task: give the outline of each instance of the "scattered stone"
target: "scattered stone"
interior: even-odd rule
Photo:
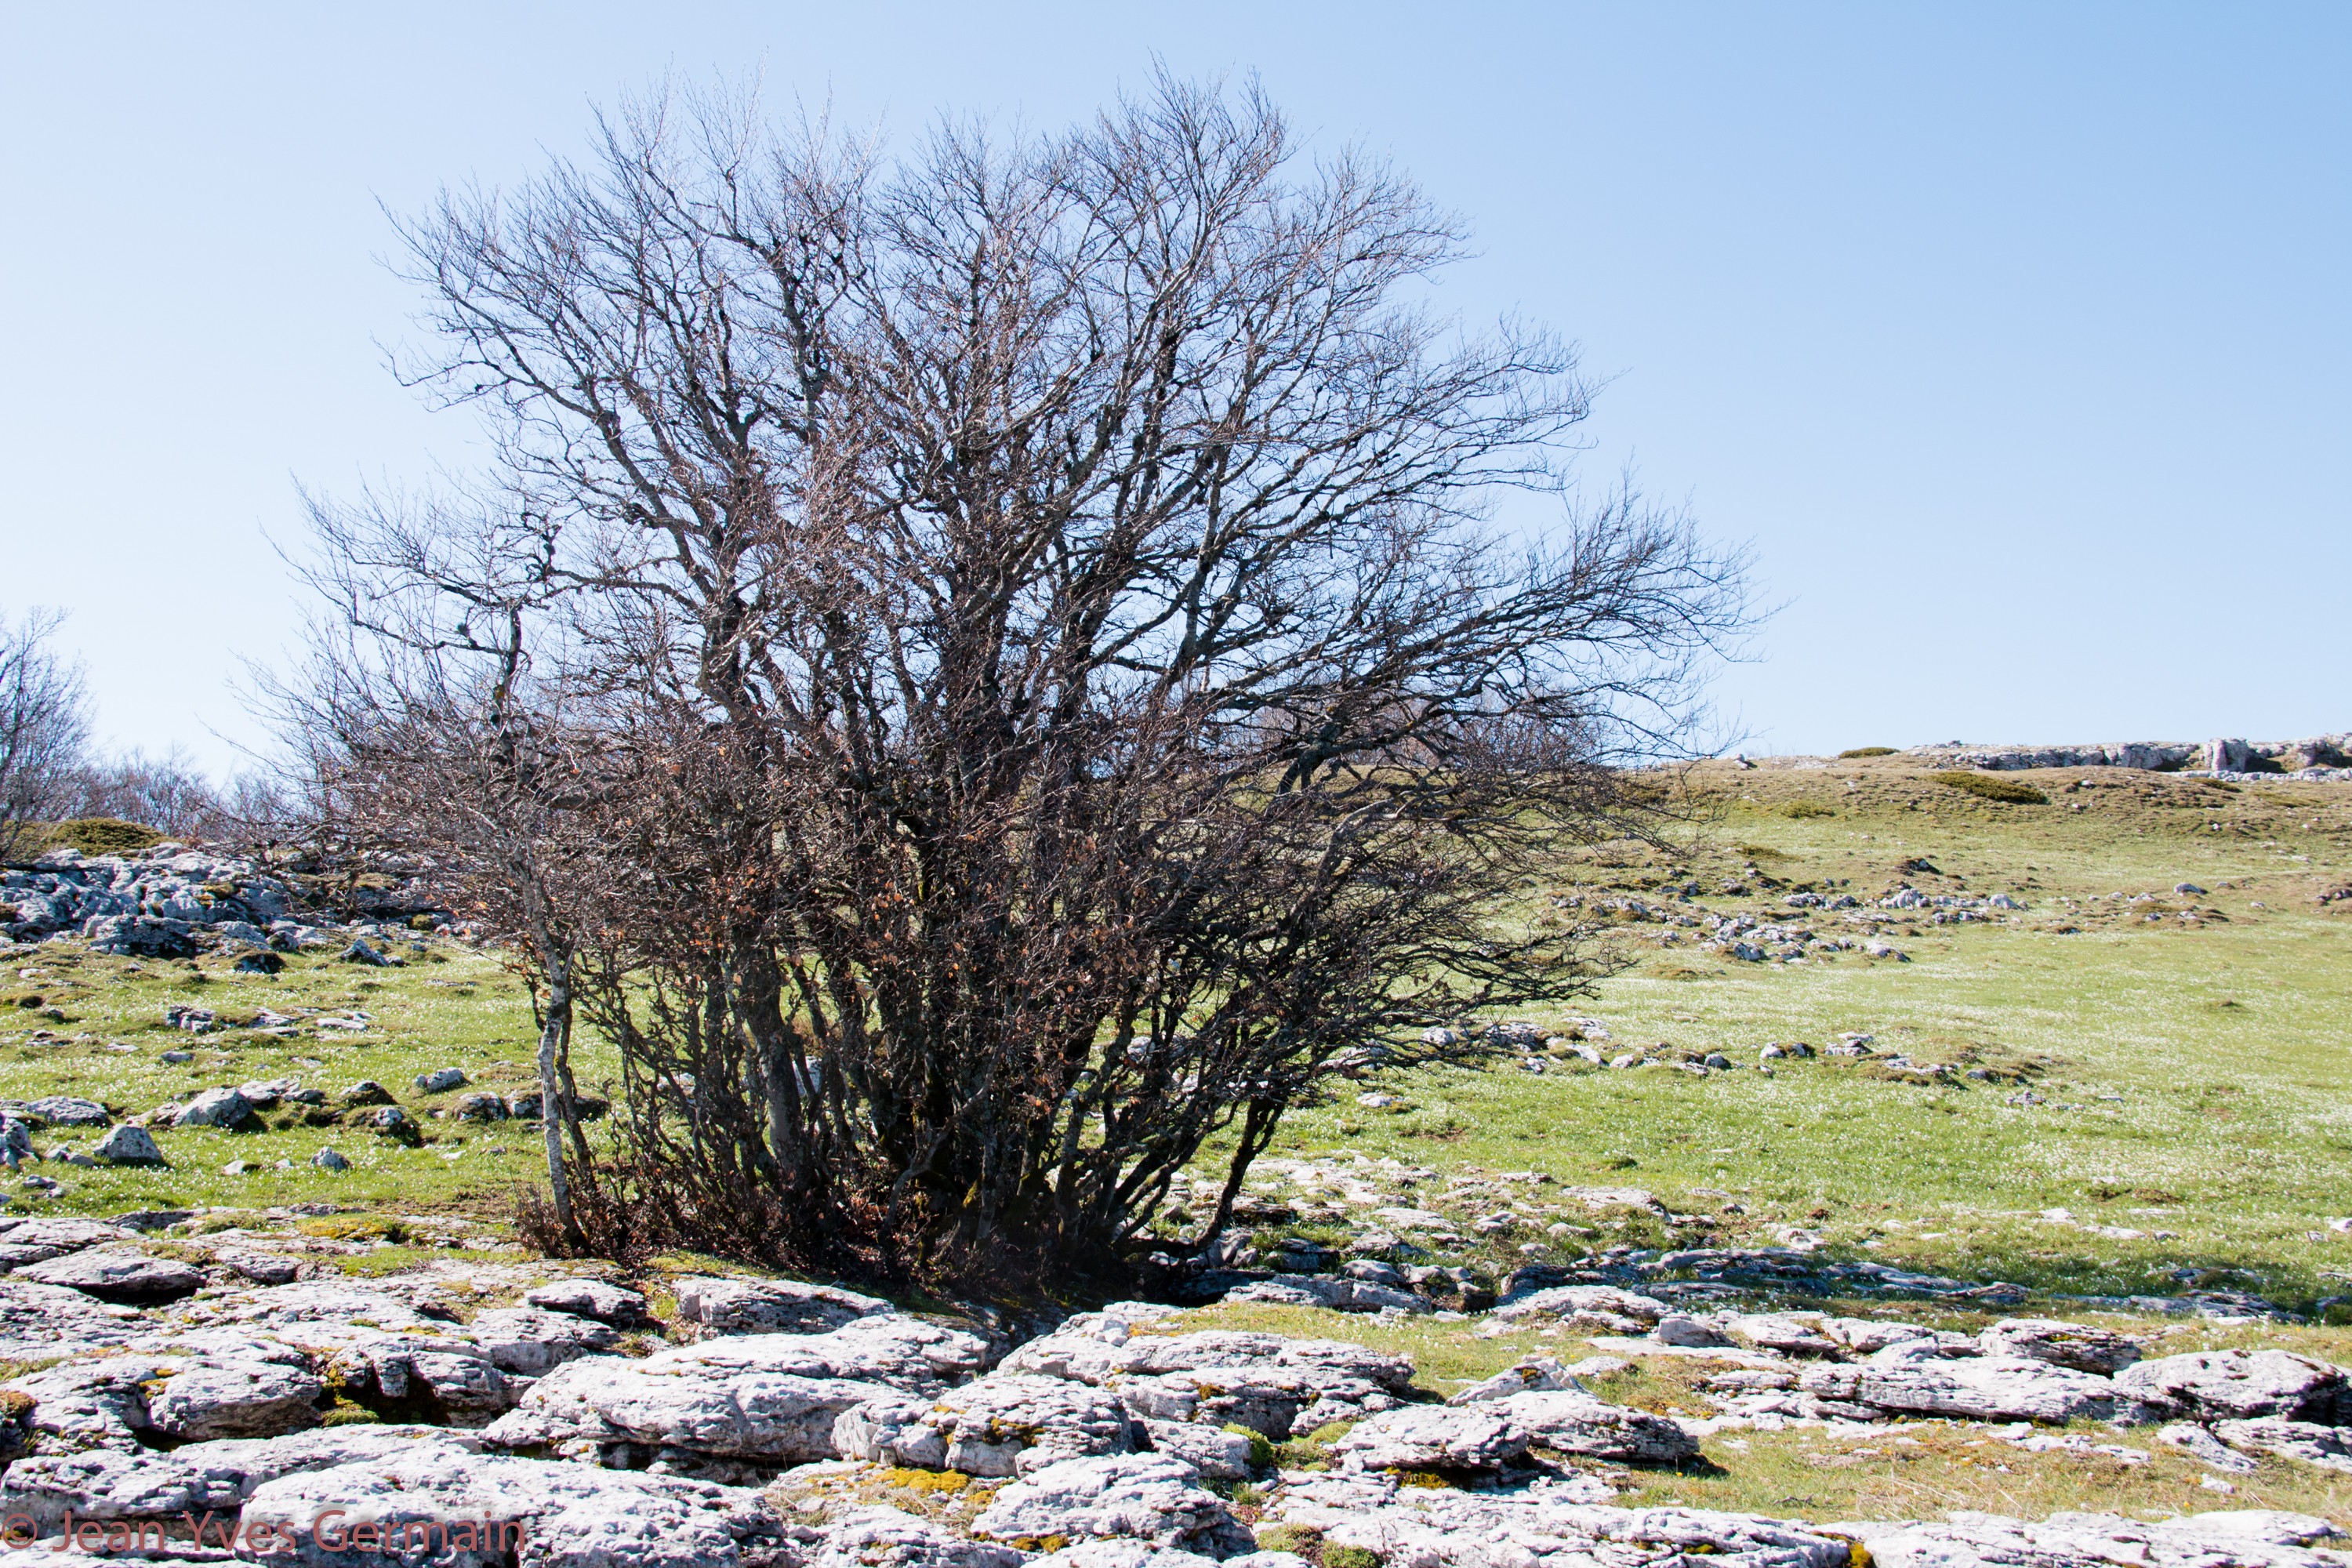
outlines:
[[[2187,1423],[2173,1423],[2161,1427],[2157,1435],[2158,1440],[2179,1448],[2190,1457],[2210,1468],[2234,1474],[2252,1474],[2258,1467],[2253,1459],[2232,1450],[2203,1427]]]
[[[54,1095],[41,1098],[21,1107],[10,1107],[11,1112],[24,1116],[37,1125],[104,1127],[113,1120],[103,1105],[83,1098],[67,1095]]]
[[[355,939],[339,956],[339,962],[378,967],[399,966],[404,962],[372,946],[363,939]]]
[[[310,1163],[316,1168],[332,1173],[346,1172],[352,1167],[348,1159],[331,1147],[321,1147],[312,1157]]]
[[[223,1087],[204,1091],[180,1110],[173,1119],[173,1126],[182,1128],[208,1127],[226,1131],[238,1131],[255,1119],[254,1107],[238,1089]]]
[[[463,1069],[453,1066],[432,1070],[419,1075],[415,1079],[415,1086],[420,1091],[430,1094],[442,1093],[463,1086],[471,1080]]]

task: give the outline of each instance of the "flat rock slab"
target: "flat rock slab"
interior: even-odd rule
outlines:
[[[1532,1446],[1563,1454],[1632,1463],[1672,1464],[1698,1456],[1700,1443],[1672,1418],[1612,1405],[1583,1391],[1572,1390],[1520,1393],[1501,1400],[1499,1407],[1512,1425],[1524,1433]]]
[[[2064,1512],[2037,1523],[1989,1515],[1972,1515],[1948,1524],[1915,1524],[1867,1531],[1864,1537],[1872,1562],[1892,1568],[2064,1568],[2127,1563],[2156,1568],[2319,1568],[2334,1558],[2303,1546],[2326,1530],[2326,1521],[2254,1510],[2194,1515],[2151,1524],[2111,1515]]]
[[[174,1373],[149,1396],[150,1420],[154,1430],[186,1443],[220,1439],[271,1437],[317,1426],[320,1418],[314,1404],[324,1394],[324,1384],[304,1367],[270,1362],[243,1361],[197,1365]]]
[[[838,1328],[861,1317],[896,1312],[892,1303],[838,1288],[784,1281],[764,1281],[686,1278],[676,1284],[679,1318],[703,1335],[768,1333],[814,1333]]]
[[[1350,1469],[1444,1470],[1491,1471],[1525,1456],[1529,1446],[1529,1434],[1503,1411],[1487,1405],[1464,1406],[1410,1406],[1376,1415],[1360,1423],[1330,1447],[1332,1454]]]
[[[755,1494],[669,1478],[464,1453],[421,1446],[402,1456],[280,1477],[257,1487],[244,1506],[245,1527],[265,1527],[293,1545],[260,1560],[310,1568],[337,1568],[373,1554],[448,1568],[503,1568],[520,1556],[538,1568],[735,1568],[742,1560],[744,1541],[757,1530]]]
[[[623,1329],[643,1327],[650,1321],[647,1299],[640,1292],[596,1279],[574,1279],[538,1286],[525,1292],[523,1299],[528,1305],[550,1311],[569,1312]]]
[[[2021,1357],[1948,1358],[1911,1352],[1922,1347],[1895,1346],[1855,1364],[1815,1366],[1805,1373],[1799,1386],[1814,1398],[1889,1411],[1980,1419],[2062,1422],[2080,1417],[2105,1418],[2116,1409],[2116,1387],[2108,1379]]]
[[[2141,1360],[2138,1343],[2120,1332],[2091,1326],[2048,1319],[2010,1319],[1997,1322],[1978,1335],[1984,1354],[1994,1356],[2021,1356],[2087,1373],[2111,1376]]]
[[[106,1247],[81,1250],[18,1269],[16,1277],[37,1283],[68,1288],[102,1301],[122,1305],[147,1306],[176,1300],[194,1294],[205,1282],[201,1272],[184,1263],[123,1249]]]
[[[1250,1551],[1255,1543],[1215,1495],[1200,1486],[1194,1468],[1171,1457],[1150,1453],[1062,1460],[1003,1488],[971,1526],[972,1535],[1034,1551],[1057,1538],[1065,1543],[1115,1537],[1221,1559]]]
[[[2217,1423],[2212,1435],[2231,1447],[2250,1454],[2264,1454],[2291,1458],[2342,1473],[2352,1474],[2352,1429],[2273,1417]]]
[[[2249,1352],[2233,1351],[2195,1352],[2141,1362],[2116,1373],[2114,1384],[2130,1419],[2141,1421],[2183,1419],[2202,1421],[2251,1419],[2270,1416],[2336,1426],[2345,1420],[2347,1387],[2344,1373],[2331,1365],[2281,1351],[2268,1350]]]
[[[828,1526],[816,1548],[804,1558],[806,1568],[1018,1568],[1030,1555],[1016,1549],[963,1538],[918,1516],[887,1507],[868,1507],[850,1511]],[[1198,1568],[1199,1559],[1191,1559],[1178,1568]]]

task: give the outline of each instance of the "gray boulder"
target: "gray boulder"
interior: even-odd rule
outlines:
[[[1501,1408],[1473,1406],[1409,1406],[1378,1414],[1360,1422],[1331,1446],[1331,1453],[1351,1469],[1446,1470],[1491,1471],[1524,1456],[1531,1442],[1528,1431]],[[1559,1397],[1555,1395],[1523,1395],[1519,1398]]]
[[[604,1324],[572,1315],[525,1308],[509,1308],[480,1312],[467,1327],[467,1332],[488,1359],[502,1372],[539,1377],[562,1363],[586,1355],[607,1353],[618,1344],[619,1333]]]
[[[492,1446],[530,1448],[625,1441],[702,1457],[776,1467],[835,1458],[834,1429],[841,1414],[867,1401],[896,1396],[897,1392],[868,1382],[761,1372],[729,1374],[681,1363],[595,1356],[565,1363],[530,1386],[517,1409],[484,1432]]]
[[[142,1128],[124,1124],[115,1127],[92,1151],[96,1157],[114,1163],[152,1166],[165,1164],[164,1157],[151,1133]]]
[[[173,1119],[173,1126],[184,1128],[214,1128],[225,1131],[236,1131],[255,1118],[253,1104],[236,1089],[223,1087],[204,1091],[181,1109]]]
[[[0,1223],[0,1268],[16,1268],[54,1258],[92,1245],[135,1240],[135,1233],[115,1224],[68,1216],[43,1216]]]
[[[571,1313],[624,1329],[640,1327],[650,1321],[646,1298],[640,1292],[591,1279],[574,1279],[538,1286],[524,1293],[524,1302],[546,1310]]]
[[[415,1080],[415,1086],[420,1091],[430,1094],[446,1092],[463,1086],[471,1080],[462,1068],[452,1066],[418,1074]]]
[[[1118,1398],[1101,1389],[1066,1380],[1000,1372],[946,1393],[912,1423],[897,1451],[909,1463],[916,1453],[940,1452],[940,1467],[979,1476],[1000,1477],[1026,1474],[1062,1459],[1126,1452],[1133,1447],[1127,1413]],[[911,1429],[925,1427],[938,1433],[934,1441]]]
[[[1674,1311],[1664,1301],[1610,1286],[1570,1285],[1542,1289],[1505,1300],[1492,1311],[1495,1318],[1513,1321],[1533,1318],[1554,1318],[1565,1323],[1589,1325],[1619,1333],[1640,1334]]]
[[[242,1513],[246,1531],[260,1527],[292,1545],[268,1559],[305,1568],[340,1568],[356,1553],[382,1553],[376,1560],[435,1564],[436,1568],[507,1568],[520,1558],[537,1568],[736,1568],[762,1523],[753,1517],[749,1500],[724,1488],[666,1477],[468,1454],[441,1446],[421,1446],[380,1460],[281,1476],[255,1489]]]
[[[2116,1373],[2115,1385],[2126,1418],[2139,1422],[2186,1419],[2203,1422],[2278,1416],[2288,1420],[2336,1424],[2347,1385],[2343,1373],[2331,1365],[2281,1351],[2226,1351],[2194,1352],[2141,1362]]]
[[[2138,1344],[2121,1333],[2092,1326],[2044,1319],[2009,1319],[1996,1323],[1978,1335],[1985,1355],[2025,1357],[2095,1374],[2111,1375],[2140,1360]]]
[[[75,1451],[103,1448],[135,1454],[144,1452],[139,1436],[154,1429],[147,1405],[150,1382],[173,1369],[173,1363],[152,1357],[122,1354],[68,1363],[13,1380],[0,1387],[33,1401],[29,1422],[47,1451]]]
[[[1420,1314],[1433,1310],[1428,1300],[1406,1290],[1357,1278],[1298,1274],[1278,1274],[1268,1279],[1249,1283],[1228,1291],[1223,1300],[1237,1302],[1258,1302],[1311,1307],[1340,1311],[1374,1312],[1389,1310]]]
[[[1097,1539],[1121,1539],[1222,1559],[1249,1552],[1255,1544],[1215,1495],[1201,1486],[1193,1467],[1166,1454],[1133,1454],[1067,1459],[1047,1466],[1002,1489],[970,1527],[973,1536],[1019,1546],[1057,1538],[1076,1544]]]
[[[59,1531],[67,1519],[106,1521],[175,1520],[180,1515],[237,1506],[236,1487],[173,1455],[115,1449],[92,1449],[80,1452],[40,1455],[15,1461],[0,1479],[0,1515],[21,1516],[43,1535]]]
[[[1275,1441],[1339,1420],[1353,1420],[1397,1406],[1398,1398],[1366,1380],[1319,1369],[1259,1363],[1237,1365],[1209,1365],[1160,1373],[1127,1373],[1108,1383],[1129,1411],[1139,1419],[1201,1423],[1214,1426],[1238,1425]]]
[[[2342,1473],[2352,1474],[2352,1432],[2338,1426],[2273,1417],[2219,1422],[2212,1428],[2214,1436],[2232,1448],[2250,1454],[2265,1454],[2291,1458]]]
[[[2204,1427],[2187,1423],[2173,1423],[2161,1427],[2157,1434],[2158,1440],[2176,1447],[2208,1468],[2236,1474],[2252,1473],[2258,1467],[2255,1460],[2229,1447]]]
[[[819,1543],[805,1558],[806,1568],[1018,1568],[1030,1555],[1017,1549],[967,1539],[915,1515],[888,1507],[866,1507],[851,1510],[827,1527]]]
[[[1462,1405],[1504,1399],[1520,1394],[1570,1389],[1582,1392],[1582,1386],[1564,1365],[1550,1357],[1530,1357],[1449,1397],[1448,1405]]]
[[[699,1335],[822,1332],[866,1316],[895,1312],[890,1302],[837,1288],[787,1281],[756,1281],[714,1279],[686,1279],[676,1285],[679,1318]]]
[[[316,1168],[332,1173],[341,1173],[351,1169],[349,1160],[332,1147],[321,1147],[312,1157],[310,1163]]]
[[[107,1126],[112,1119],[103,1105],[83,1098],[67,1095],[51,1095],[31,1101],[23,1108],[27,1116],[41,1124],[56,1126]]]
[[[1612,1405],[1579,1389],[1517,1394],[1502,1400],[1499,1408],[1532,1446],[1567,1455],[1626,1462],[1663,1464],[1696,1458],[1700,1450],[1698,1441],[1670,1417]]]
[[[236,1508],[264,1483],[288,1475],[404,1456],[424,1443],[473,1453],[480,1448],[478,1434],[464,1430],[409,1424],[366,1424],[319,1428],[265,1438],[237,1438],[189,1443],[173,1451],[170,1458],[205,1476],[210,1495],[224,1499],[217,1506]]]
[[[205,1282],[202,1273],[189,1265],[114,1247],[86,1249],[16,1270],[16,1278],[79,1290],[100,1300],[134,1306],[154,1305],[193,1295]]]
[[[193,1366],[172,1374],[149,1398],[149,1417],[153,1429],[188,1444],[217,1439],[271,1437],[317,1426],[320,1418],[314,1404],[325,1391],[321,1381],[302,1367],[274,1362],[235,1362]]]
[[[1215,1480],[1246,1480],[1259,1466],[1257,1456],[1264,1444],[1263,1437],[1202,1426],[1195,1422],[1141,1422],[1146,1444],[1151,1451],[1163,1453],[1192,1465],[1202,1477]]]
[[[2022,1357],[1942,1358],[1932,1345],[1914,1343],[1893,1346],[1855,1363],[1814,1366],[1802,1374],[1799,1387],[1814,1398],[1889,1411],[1994,1420],[2029,1419],[2052,1422],[2106,1417],[2116,1409],[2116,1386],[2106,1379]]]

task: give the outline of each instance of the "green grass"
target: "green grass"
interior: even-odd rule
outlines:
[[[1905,881],[1928,891],[2013,891],[2029,904],[2017,925],[1895,925],[1887,937],[1914,962],[1882,963],[1853,953],[1797,964],[1749,964],[1656,942],[1657,926],[1619,928],[1626,965],[1586,1007],[1612,1028],[1609,1053],[1641,1043],[1727,1054],[1743,1070],[1697,1079],[1675,1070],[1432,1072],[1391,1084],[1410,1109],[1386,1115],[1341,1101],[1292,1119],[1278,1155],[1341,1151],[1442,1168],[1544,1169],[1559,1182],[1651,1187],[1673,1210],[1716,1213],[1723,1237],[1763,1241],[1789,1224],[1822,1234],[1834,1252],[2068,1292],[2174,1294],[2191,1286],[2249,1289],[2297,1304],[2352,1290],[2352,1238],[2323,1222],[2352,1214],[2352,916],[2314,901],[2352,862],[2352,786],[2303,783],[2226,792],[2192,781],[2100,770],[2039,780],[2080,810],[2027,813],[1944,791],[1908,769],[1853,765],[1823,769],[1700,770],[1723,813],[1709,838],[1738,847],[1668,858],[1618,846],[1562,868],[1562,888],[1654,889],[1695,876],[1711,889],[1744,858],[1779,885],[1701,905],[1763,910],[1831,935],[1850,930],[1830,911],[1783,908],[1785,889],[1841,887],[1870,901]],[[1913,1058],[2031,1072],[2027,1082],[1911,1086],[1866,1065],[1827,1059],[1752,1070],[1767,1041],[1825,1043],[1851,1030]],[[2084,1224],[2150,1233],[2123,1239],[2041,1218],[2059,1207]],[[1787,815],[1800,799],[1835,799],[1834,819]],[[1639,1219],[1601,1221],[1647,1241]],[[2211,889],[2204,898],[2171,894],[2184,879]],[[2007,1103],[2024,1086],[2046,1104]],[[1902,869],[1925,858],[1940,876]],[[2137,905],[2107,895],[2160,894]]]
[[[2027,811],[1948,790],[1898,758],[1694,773],[1717,817],[1700,839],[1673,857],[1623,844],[1565,858],[1547,892],[1743,883],[1747,897],[1699,899],[1844,932],[1834,914],[1782,907],[1787,889],[2015,891],[2029,906],[2014,925],[1895,925],[1885,933],[1912,963],[1863,958],[1756,966],[1658,942],[1655,925],[1616,928],[1626,966],[1581,1005],[1611,1026],[1610,1052],[1645,1043],[1728,1054],[1743,1069],[1698,1079],[1675,1070],[1431,1072],[1392,1082],[1402,1110],[1367,1110],[1347,1092],[1293,1117],[1276,1153],[1353,1152],[1443,1170],[1542,1168],[1562,1184],[1643,1184],[1677,1212],[1713,1215],[1723,1239],[1768,1240],[1788,1225],[1822,1234],[1832,1251],[2063,1292],[2173,1294],[2191,1285],[2251,1289],[2295,1305],[2352,1291],[2352,1239],[2323,1223],[2352,1213],[2352,1098],[2345,1090],[2352,994],[2352,908],[2315,903],[2352,861],[2352,786],[2287,781],[2242,788],[2105,769],[2032,776],[2060,808]],[[412,1150],[352,1128],[308,1128],[280,1110],[258,1134],[159,1129],[170,1170],[38,1168],[71,1189],[54,1203],[8,1189],[17,1206],[100,1215],[143,1207],[329,1204],[383,1214],[459,1213],[494,1221],[539,1163],[533,1130],[432,1119],[460,1095],[421,1096],[415,1075],[454,1063],[487,1089],[530,1083],[533,1027],[521,982],[492,958],[442,942],[403,970],[373,971],[302,954],[278,976],[235,975],[223,962],[139,963],[50,947],[0,972],[0,1003],[40,1001],[0,1015],[0,1098],[75,1092],[136,1113],[217,1084],[289,1077],[335,1094],[362,1077],[383,1083],[427,1131]],[[1825,1041],[1863,1031],[1919,1060],[1982,1065],[2018,1081],[1913,1086],[1868,1065],[1827,1059],[1752,1070],[1766,1041]],[[362,1037],[178,1034],[161,1022],[174,1001],[236,1016],[360,1005],[375,1020]],[[1666,1241],[1641,1215],[1570,1213],[1600,1240]],[[1497,1271],[1515,1264],[1525,1233],[1457,1255]],[[583,1039],[583,1083],[607,1088],[612,1064]],[[340,1176],[307,1163],[327,1143],[355,1162]],[[56,1128],[37,1142],[89,1146],[91,1135]],[[2203,897],[2170,893],[2183,879],[2212,889]],[[2148,1233],[2111,1238],[2083,1224]],[[2024,1088],[2047,1103],[2008,1104]]]
[[[241,975],[211,956],[195,963],[113,958],[54,945],[9,962],[0,983],[0,1098],[27,1100],[61,1092],[96,1100],[121,1115],[140,1115],[215,1086],[290,1078],[335,1096],[362,1079],[381,1082],[425,1129],[425,1142],[412,1149],[354,1127],[307,1127],[290,1105],[265,1114],[265,1131],[153,1129],[170,1168],[75,1167],[53,1162],[29,1168],[67,1184],[63,1198],[43,1201],[0,1177],[16,1207],[96,1215],[197,1205],[260,1207],[321,1202],[367,1210],[503,1215],[514,1188],[540,1168],[538,1131],[520,1123],[466,1124],[432,1116],[478,1089],[509,1094],[534,1084],[535,1036],[522,984],[496,960],[443,942],[403,969],[376,970],[337,963],[331,953],[290,955],[279,975]],[[306,1008],[368,1013],[369,1031],[346,1037],[303,1023],[302,1038],[281,1040],[238,1028],[198,1035],[165,1027],[164,1012],[184,1002],[243,1021],[263,1007],[299,1017]],[[451,1093],[425,1096],[413,1083],[418,1073],[455,1064],[475,1081]],[[95,1146],[94,1131],[60,1127],[36,1132],[37,1148]],[[331,1144],[354,1165],[340,1175],[311,1168],[310,1156]],[[592,1048],[578,1064],[584,1081],[604,1076]],[[231,1177],[221,1167],[241,1159],[260,1168]],[[186,1064],[163,1063],[165,1051],[191,1052]]]
[[[1992,801],[2019,805],[2047,805],[2050,799],[2042,791],[2023,783],[1990,773],[1964,771],[1947,771],[1930,775],[1939,784]]]

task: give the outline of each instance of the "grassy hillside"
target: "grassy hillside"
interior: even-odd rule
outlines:
[[[1837,911],[1785,906],[1796,889],[1876,899],[1905,882],[1928,894],[2013,893],[2026,907],[2002,922],[1935,926],[1919,911],[1865,910],[1908,963],[1848,952],[1754,964],[1700,951],[1695,929],[1613,917],[1622,966],[1581,1010],[1607,1026],[1606,1053],[1648,1046],[1657,1064],[1622,1071],[1552,1056],[1543,1071],[1449,1072],[1359,1086],[1293,1121],[1282,1153],[1360,1156],[1441,1172],[1540,1169],[1561,1184],[1638,1184],[1706,1222],[1672,1237],[1765,1240],[1802,1226],[1840,1252],[2063,1292],[2116,1294],[2226,1287],[2304,1305],[2352,1290],[2352,1238],[2325,1222],[2351,1215],[2352,900],[2320,905],[2352,860],[2352,785],[2287,783],[2238,786],[2108,770],[2021,775],[2050,805],[2004,805],[1948,785],[1894,757],[1822,764],[1706,765],[1689,778],[1710,819],[1694,842],[1672,856],[1626,844],[1575,856],[1528,895],[1535,910],[1629,895],[1685,913],[1754,911],[1831,936],[1865,934]],[[278,976],[238,976],[218,963],[137,963],[47,946],[0,974],[0,1097],[76,1093],[135,1114],[218,1084],[291,1078],[335,1095],[362,1078],[388,1088],[426,1129],[414,1149],[286,1107],[257,1134],[159,1129],[167,1171],[37,1165],[68,1190],[51,1200],[6,1185],[15,1205],[95,1214],[198,1204],[264,1207],[314,1203],[494,1216],[534,1165],[535,1133],[432,1118],[463,1094],[421,1095],[415,1075],[453,1064],[491,1090],[527,1087],[534,1034],[524,988],[492,958],[442,943],[386,972],[303,955]],[[1954,1074],[1916,1083],[1875,1060],[1825,1058],[1756,1066],[1767,1042],[1828,1044],[1851,1032]],[[240,1029],[190,1036],[163,1022],[174,1002],[243,1020],[265,1007],[299,1020],[295,1039]],[[1639,1215],[1589,1223],[1572,1205],[1542,1205],[1598,1237],[1668,1240]],[[1497,1268],[1519,1261],[1527,1232],[1465,1244],[1462,1255]],[[1718,1050],[1740,1068],[1696,1077],[1669,1062]],[[355,1168],[334,1175],[307,1163],[331,1143]],[[359,1034],[319,1026],[355,1008],[368,1016]],[[92,1142],[61,1128],[41,1137],[42,1150]],[[1356,1104],[1358,1089],[1396,1095],[1387,1110]]]

